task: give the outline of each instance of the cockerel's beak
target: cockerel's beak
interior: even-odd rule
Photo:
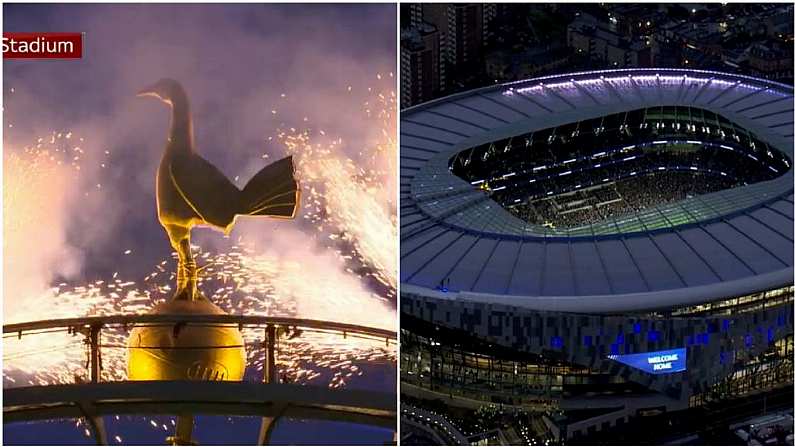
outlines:
[[[136,96],[139,97],[145,97],[150,96],[159,97],[154,88],[154,86],[149,86],[137,92]]]

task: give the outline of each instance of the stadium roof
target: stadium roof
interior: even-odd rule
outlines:
[[[712,193],[649,209],[634,216],[614,219],[575,229],[554,229],[533,225],[517,218],[450,171],[447,163],[453,154],[469,147],[544,128],[639,108],[666,105],[694,106],[720,114],[793,158],[793,87],[761,79],[707,71],[675,69],[634,69],[585,72],[545,77],[468,91],[401,111],[401,280],[403,292],[522,306],[545,310],[588,312],[618,312],[651,309],[704,302],[784,286],[793,283],[793,169],[773,180]],[[435,290],[442,284],[450,290],[446,293]]]

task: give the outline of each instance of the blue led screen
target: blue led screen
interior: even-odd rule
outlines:
[[[609,359],[616,361],[651,374],[665,374],[686,371],[686,354],[687,352],[685,348],[666,350],[641,353],[618,355],[608,355]]]

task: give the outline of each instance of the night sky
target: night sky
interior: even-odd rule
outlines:
[[[4,147],[22,147],[53,131],[71,131],[85,139],[85,146],[94,150],[86,156],[86,182],[102,182],[102,193],[73,201],[62,227],[71,258],[78,266],[51,279],[78,283],[107,277],[117,271],[134,278],[147,274],[158,260],[169,258],[171,248],[155,214],[154,179],[168,127],[168,109],[161,104],[135,97],[135,92],[164,76],[181,80],[191,99],[198,151],[231,178],[247,179],[267,163],[285,155],[281,147],[266,140],[281,126],[304,125],[344,137],[346,154],[356,161],[361,147],[355,144],[377,131],[361,126],[362,104],[368,86],[394,90],[394,78],[375,79],[377,74],[396,72],[396,5],[91,5],[37,5],[7,4],[3,6],[4,32],[85,32],[83,60],[4,60]],[[274,430],[274,443],[377,444],[392,440],[390,431],[357,425],[312,421],[286,421]],[[3,432],[5,444],[92,443],[72,421],[6,425]],[[254,443],[259,425],[257,418],[199,417],[194,434],[202,444]],[[108,416],[106,423],[111,444],[115,434],[121,434],[125,442],[141,444],[162,443],[168,433],[148,428],[148,419],[118,420]],[[366,374],[347,384],[351,387],[392,391],[396,380],[395,364],[371,365]],[[279,231],[311,231],[305,221],[281,222],[263,219],[234,231],[254,233],[266,244]],[[205,247],[220,244],[217,232],[194,230],[194,241]],[[127,248],[134,248],[134,256],[119,256]],[[106,168],[94,168],[103,156]],[[262,161],[262,152],[270,154],[269,161]]]

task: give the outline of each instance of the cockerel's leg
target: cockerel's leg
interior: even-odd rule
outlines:
[[[181,239],[180,244],[181,248],[180,252],[187,254],[181,258],[184,260],[180,263],[183,265],[183,280],[184,284],[183,288],[187,294],[188,299],[193,300],[197,295],[197,278],[198,274],[197,265],[192,255],[190,245],[190,241],[189,237]]]
[[[192,300],[196,296],[197,284],[197,272],[196,263],[192,255],[190,245],[190,230],[186,227],[171,225],[165,226],[172,246],[178,254],[177,281],[177,290],[175,296],[184,299]]]

